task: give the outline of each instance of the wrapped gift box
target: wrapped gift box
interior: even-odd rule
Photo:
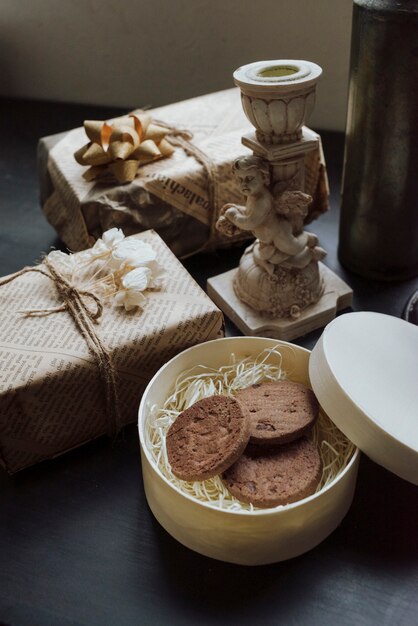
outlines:
[[[38,462],[61,454],[109,431],[109,417],[99,365],[86,340],[68,310],[62,310],[62,301],[52,277],[36,271],[29,271],[0,286],[0,418],[0,463],[10,474]],[[151,245],[164,272],[161,289],[145,291],[145,308],[128,311],[115,305],[115,300],[105,301],[100,322],[94,325],[95,332],[111,357],[116,379],[115,393],[119,400],[120,418],[116,429],[136,420],[139,402],[143,389],[155,372],[171,357],[185,348],[223,335],[223,315],[196,283],[155,232],[147,231],[134,237]],[[95,303],[87,297],[86,304],[90,309]],[[76,253],[72,258],[78,257],[84,253]]]
[[[185,129],[193,135],[191,141],[210,164],[213,175],[210,183],[207,171],[200,161],[178,146],[172,156],[140,167],[136,178],[128,184],[119,184],[101,181],[87,181],[82,177],[87,168],[76,163],[73,154],[87,143],[84,128],[78,128],[62,135],[42,139],[39,144],[38,163],[43,211],[68,248],[74,251],[88,248],[105,231],[114,226],[122,228],[127,236],[150,228],[155,229],[178,257],[183,257],[201,250],[228,246],[242,240],[248,236],[225,237],[215,230],[215,223],[221,208],[227,202],[242,203],[244,200],[231,173],[231,166],[235,159],[251,153],[241,142],[242,135],[253,129],[242,110],[238,89],[230,89],[154,109],[150,112],[153,118],[177,129]],[[305,160],[305,191],[314,197],[312,211],[317,215],[328,209],[328,189],[325,165],[320,144],[318,149],[308,153]]]

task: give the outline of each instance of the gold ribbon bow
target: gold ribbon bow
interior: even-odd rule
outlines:
[[[155,160],[170,156],[174,152],[174,148],[166,138],[171,129],[154,122],[148,113],[139,113],[119,118],[112,124],[101,121],[85,120],[84,125],[85,131],[90,141],[74,153],[74,157],[79,164],[91,167],[82,175],[88,182],[96,179],[113,178],[119,183],[129,183],[135,178],[139,167]]]

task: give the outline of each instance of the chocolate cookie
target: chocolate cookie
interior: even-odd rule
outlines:
[[[288,443],[304,435],[311,429],[317,418],[319,409],[318,401],[312,391],[301,384],[286,380],[257,384],[239,391],[235,396],[250,420],[250,441],[258,445],[272,445]]]
[[[263,454],[260,447],[253,456],[247,449],[234,465],[224,472],[222,479],[225,485],[233,496],[242,501],[258,507],[265,508],[292,503],[302,499],[314,493],[320,481],[322,472],[322,464],[319,453],[313,442],[306,438],[302,438],[297,441],[278,447],[273,451]]]
[[[202,480],[215,476],[230,467],[240,456],[244,450],[249,440],[249,421],[236,400],[226,396],[213,396],[200,400],[180,414],[169,429],[166,439],[166,443],[168,458],[172,471],[178,478],[189,481]]]

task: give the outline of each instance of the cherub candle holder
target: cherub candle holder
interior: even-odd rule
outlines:
[[[311,197],[300,191],[285,191],[275,199],[269,189],[270,179],[268,163],[259,157],[251,156],[239,159],[234,163],[233,170],[242,191],[247,198],[245,207],[229,203],[223,207],[222,214],[217,223],[217,228],[225,234],[235,234],[237,230],[251,231],[257,240],[245,251],[234,279],[234,289],[239,298],[256,310],[274,317],[299,317],[301,311],[311,304],[318,301],[322,294],[323,284],[319,271],[317,262],[327,254],[319,247],[316,235],[303,231],[303,221],[307,215]],[[236,228],[231,229],[231,224]]]
[[[216,228],[226,236],[232,236],[240,231],[250,231],[256,239],[245,251],[238,268],[209,280],[208,293],[245,334],[266,335],[282,339],[291,339],[326,323],[335,316],[336,311],[351,304],[352,290],[321,263],[326,253],[319,244],[317,236],[304,230],[305,223],[310,220],[309,209],[313,198],[305,192],[305,156],[308,151],[318,148],[319,137],[302,125],[313,108],[316,84],[322,71],[319,66],[305,61],[263,61],[239,68],[234,74],[235,83],[240,87],[244,112],[257,130],[243,137],[242,142],[253,151],[253,155],[243,157],[234,162],[232,171],[246,200],[244,205],[227,204],[221,209]]]

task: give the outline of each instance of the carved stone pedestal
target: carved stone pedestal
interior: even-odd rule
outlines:
[[[301,312],[300,316],[295,319],[282,317],[278,318],[261,315],[237,297],[233,285],[238,269],[234,269],[209,279],[207,285],[208,295],[245,335],[271,337],[276,339],[288,341],[324,326],[333,319],[338,311],[348,307],[352,304],[353,293],[346,283],[323,264],[319,262],[319,268],[323,284],[323,294],[319,301]]]
[[[253,154],[264,159],[269,163],[271,175],[271,187],[273,195],[277,196],[284,191],[301,190],[306,192],[305,167],[305,163],[306,155],[318,149],[320,143],[320,139],[319,135],[305,126],[301,130],[301,138],[297,141],[284,144],[277,144],[267,145],[263,144],[258,140],[255,132],[249,133],[242,137],[242,143],[253,151]]]
[[[233,285],[235,293],[241,301],[258,311],[262,311],[264,316],[273,318],[282,317],[298,318],[303,310],[319,300],[324,290],[324,285],[317,262],[313,261],[301,269],[283,266],[276,266],[270,265],[270,272],[254,260],[254,244],[243,253],[237,272],[234,274]]]

